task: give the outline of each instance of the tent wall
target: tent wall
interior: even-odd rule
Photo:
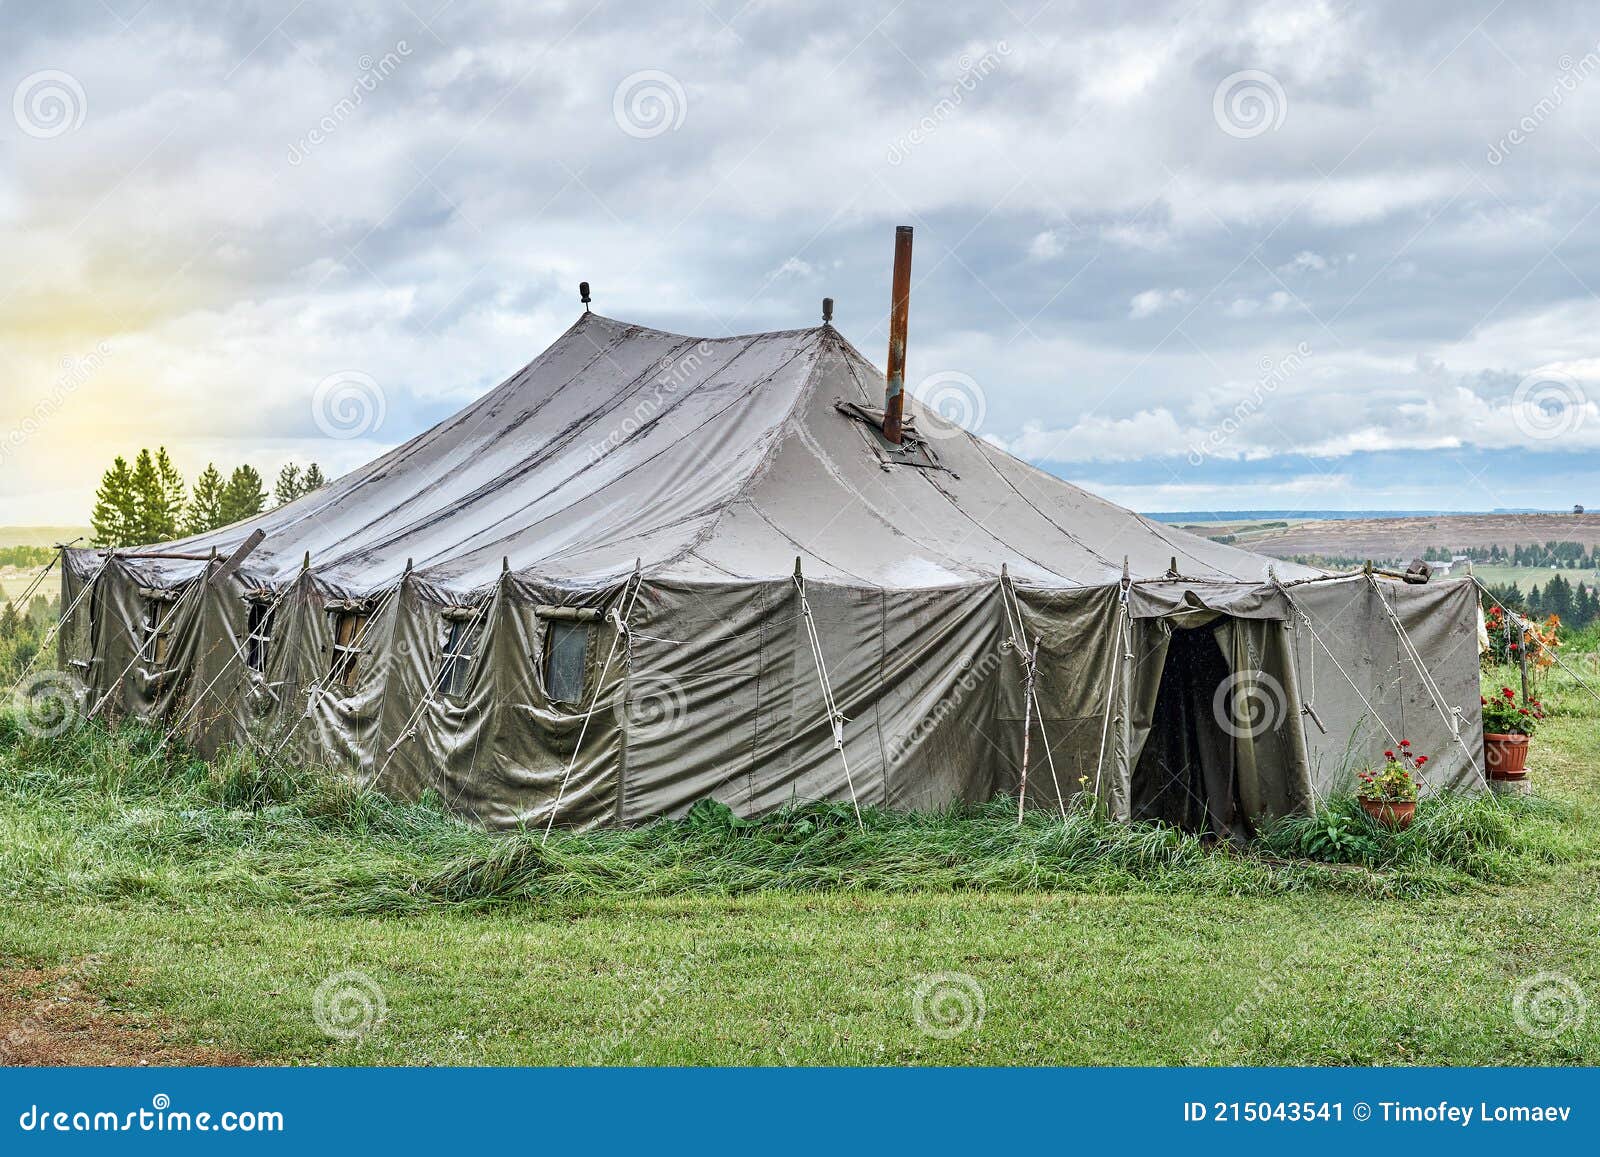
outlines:
[[[1470,788],[1479,751],[1474,604],[1468,585],[1383,586],[1471,747],[1457,744],[1389,621],[1377,588],[1363,577],[1294,586],[1287,600],[1271,589],[1134,590],[1125,602],[1119,584],[1051,591],[996,582],[906,592],[808,581],[805,589],[829,681],[844,721],[840,758],[794,580],[714,584],[635,580],[579,592],[511,574],[468,599],[411,576],[374,598],[354,690],[331,679],[339,591],[306,572],[280,592],[265,671],[245,669],[246,584],[236,577],[204,585],[198,568],[174,590],[164,674],[140,656],[148,581],[120,558],[103,567],[62,633],[61,652],[105,713],[166,720],[206,754],[242,742],[290,763],[331,765],[361,783],[407,799],[435,791],[451,808],[495,828],[556,821],[574,827],[640,823],[712,795],[747,816],[806,799],[858,800],[864,805],[921,810],[1017,792],[1024,739],[1024,664],[1012,641],[1011,597],[1039,657],[1029,747],[1028,805],[1057,810],[1088,790],[1113,817],[1130,818],[1129,780],[1154,726],[1161,667],[1173,624],[1210,621],[1235,677],[1282,695],[1278,718],[1236,753],[1241,803],[1251,817],[1305,808],[1309,791],[1349,790],[1346,747],[1367,762],[1389,742],[1377,718],[1433,756],[1429,782]],[[544,663],[553,605],[594,611],[582,702],[552,702]],[[471,616],[477,655],[454,694],[437,688],[449,617]],[[64,606],[84,593],[92,571],[79,560],[63,577]],[[627,610],[627,631],[618,633],[609,616]],[[1313,727],[1300,705],[1310,705],[1327,729]]]
[[[1295,672],[1301,694],[1323,726],[1308,714],[1303,721],[1316,793],[1321,796],[1353,789],[1355,769],[1373,765],[1398,739],[1410,739],[1414,750],[1430,756],[1423,779],[1430,787],[1468,790],[1484,785],[1475,592],[1471,580],[1410,585],[1372,580],[1359,575],[1332,581],[1301,584],[1288,589],[1296,612],[1291,630]],[[1442,699],[1443,710],[1390,618],[1385,605],[1393,607]]]

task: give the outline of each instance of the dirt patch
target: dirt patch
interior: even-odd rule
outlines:
[[[223,1066],[249,1064],[248,1058],[215,1048],[178,1043],[169,1025],[117,1009],[106,998],[87,990],[96,966],[92,960],[47,970],[0,966],[0,1066],[95,1066],[178,1065]]]

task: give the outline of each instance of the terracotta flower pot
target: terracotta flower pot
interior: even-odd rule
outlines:
[[[1484,733],[1486,761],[1490,778],[1501,780],[1519,780],[1527,775],[1526,764],[1529,745],[1529,736],[1520,734]]]
[[[1401,829],[1407,828],[1414,821],[1415,801],[1394,801],[1372,800],[1363,798],[1359,801],[1365,811],[1378,823],[1390,828]]]

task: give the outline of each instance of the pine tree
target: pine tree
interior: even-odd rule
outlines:
[[[227,525],[259,515],[264,510],[267,496],[259,472],[249,465],[241,465],[234,470],[224,490],[222,505],[223,524]]]
[[[184,500],[184,483],[163,447],[154,456],[145,448],[139,452],[131,473],[130,481],[135,511],[134,545],[164,542],[178,537]]]
[[[109,547],[123,547],[135,544],[139,520],[131,473],[124,458],[117,455],[111,468],[104,475],[96,494],[96,501],[91,517],[94,539],[97,545]]]
[[[306,471],[301,482],[301,495],[309,494],[324,487],[328,481],[317,463],[312,462]]]
[[[1544,611],[1548,614],[1554,614],[1563,622],[1567,622],[1573,615],[1573,601],[1571,584],[1558,573],[1551,578],[1544,591]]]
[[[274,498],[279,506],[286,505],[301,497],[304,492],[302,475],[300,467],[291,461],[282,467],[274,489]]]
[[[13,603],[8,601],[0,612],[0,640],[9,640],[17,636],[22,626],[22,620]]]
[[[186,528],[188,534],[201,534],[226,524],[223,513],[224,494],[226,487],[221,474],[211,462],[206,467],[196,479],[188,508]]]
[[[164,446],[158,448],[154,463],[158,485],[156,492],[152,494],[150,504],[143,513],[150,532],[154,534],[152,542],[169,541],[178,537],[182,534],[183,517],[186,500],[186,485],[182,476],[173,464]]]

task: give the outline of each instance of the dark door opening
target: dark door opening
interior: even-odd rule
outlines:
[[[1225,838],[1246,838],[1249,832],[1239,803],[1233,737],[1217,714],[1218,690],[1230,679],[1230,665],[1211,625],[1173,629],[1160,678],[1152,726],[1132,774],[1130,808],[1134,821],[1161,821],[1189,831]]]

